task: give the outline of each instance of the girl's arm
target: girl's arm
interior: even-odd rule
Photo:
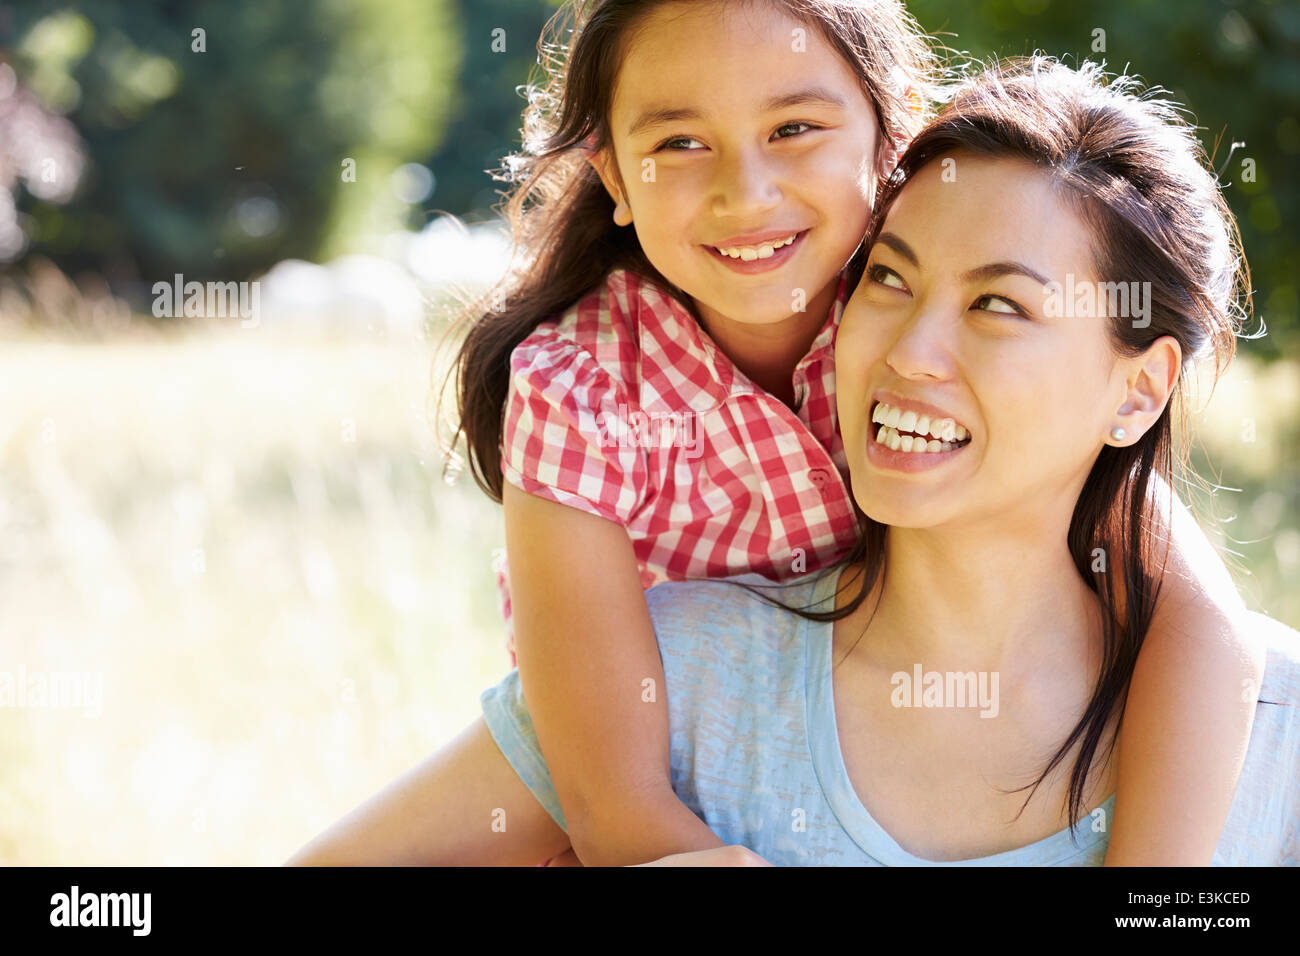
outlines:
[[[668,719],[662,666],[633,548],[625,529],[615,522],[529,494],[507,483],[503,498],[515,644],[520,680],[537,737],[560,801],[572,847],[585,866],[637,864],[688,851],[722,847],[722,841],[673,794],[670,781]]]
[[[1174,496],[1169,564],[1151,625],[1136,662],[1120,733],[1117,796],[1106,865],[1210,865],[1229,811],[1247,749],[1265,662],[1266,649],[1247,632],[1244,606],[1220,558],[1181,502]]]
[[[333,866],[424,865],[535,865],[563,852],[569,843],[565,833],[526,787],[497,746],[481,716],[448,745],[300,849],[285,865]]]

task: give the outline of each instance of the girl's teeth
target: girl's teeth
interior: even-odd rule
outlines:
[[[929,434],[931,419],[929,415],[920,415],[913,430],[918,434],[923,436]]]
[[[916,428],[918,416],[915,412],[909,410],[901,414],[897,427],[900,431],[913,432]]]
[[[885,424],[891,428],[897,428],[902,414],[898,408],[894,407],[888,407],[885,420]]]
[[[779,241],[761,244],[757,246],[731,247],[730,248],[714,247],[719,253],[734,259],[739,259],[743,261],[753,261],[757,259],[765,259],[771,257],[776,250],[794,242],[798,235],[797,233]]]

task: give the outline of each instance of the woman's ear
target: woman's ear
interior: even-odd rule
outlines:
[[[1112,428],[1119,428],[1124,434],[1124,439],[1116,439],[1112,430],[1112,444],[1125,445],[1135,442],[1157,421],[1167,405],[1177,381],[1181,365],[1181,347],[1173,336],[1162,336],[1149,346],[1143,353],[1123,360],[1126,388],[1124,401],[1117,410]]]
[[[632,221],[631,211],[626,199],[613,157],[612,150],[601,149],[586,151],[586,159],[596,171],[608,193],[616,206],[613,217],[615,223],[620,226],[630,225]]]

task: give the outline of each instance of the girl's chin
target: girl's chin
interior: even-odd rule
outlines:
[[[712,295],[706,297],[692,296],[706,321],[711,317],[722,317],[733,324],[748,326],[769,326],[788,321],[796,312],[789,288],[784,286],[771,290],[752,290],[749,294],[723,297]]]
[[[716,277],[702,276],[685,285],[678,284],[692,299],[705,317],[720,315],[738,324],[759,326],[776,324],[788,320],[792,315],[807,313],[812,306],[814,298],[823,290],[829,279],[818,285],[814,277],[788,275],[783,271],[771,278],[763,275],[740,276],[720,281]]]

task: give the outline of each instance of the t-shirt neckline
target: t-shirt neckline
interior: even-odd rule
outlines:
[[[987,856],[957,860],[928,860],[909,853],[873,818],[854,791],[844,760],[835,717],[831,668],[833,645],[833,623],[801,619],[804,650],[805,717],[814,772],[833,812],[850,837],[867,855],[888,866],[958,866],[1051,865],[1083,854],[1107,836],[1107,831],[1092,832],[1085,819],[1075,829],[1079,842],[1075,846],[1068,827],[1031,844]],[[812,608],[833,608],[840,575],[836,569],[829,569],[818,578],[813,593]],[[1113,825],[1114,793],[1101,806],[1107,826]]]

